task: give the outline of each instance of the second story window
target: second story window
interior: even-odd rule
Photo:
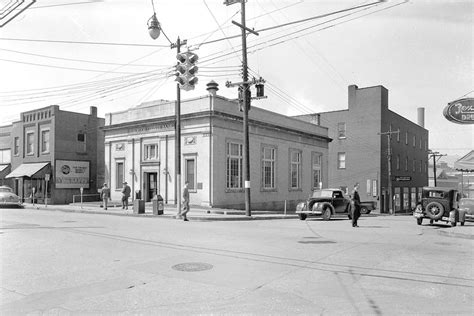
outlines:
[[[154,144],[147,144],[145,145],[144,146],[144,155],[143,159],[146,160],[154,160],[158,159],[158,145]]]
[[[338,122],[338,138],[341,139],[345,139],[346,137],[346,124],[344,122],[340,122],[339,124]]]
[[[344,152],[339,152],[338,154],[338,158],[337,165],[338,169],[346,169],[346,153]]]
[[[19,150],[20,146],[19,141],[19,137],[15,137],[14,140],[14,150],[13,152],[14,156],[18,156],[19,154]]]
[[[399,170],[400,170],[400,157],[398,154],[396,157],[396,169]]]
[[[29,155],[33,155],[34,153],[34,133],[30,132],[32,133],[27,133],[26,138],[26,154]]]
[[[49,153],[50,151],[50,130],[42,130],[41,133],[41,153]]]

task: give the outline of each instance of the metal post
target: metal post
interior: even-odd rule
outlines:
[[[175,171],[176,169],[175,178],[176,189],[177,215],[178,217],[181,216],[181,123],[180,114],[181,96],[179,83],[177,83],[177,98],[175,106],[175,120],[176,118],[175,127]],[[177,53],[179,54],[181,45],[180,38],[178,37],[176,44],[177,49]]]
[[[434,181],[434,187],[438,186],[437,185],[436,172],[436,153],[434,153],[433,156],[433,165]]]
[[[395,213],[393,200],[392,195],[392,183],[391,176],[392,178],[391,165],[391,133],[387,134],[388,138],[388,147],[387,152],[388,150],[388,181],[389,201],[389,212],[390,214],[394,214]]]
[[[247,98],[247,90],[249,89],[248,80],[247,52],[246,34],[245,7],[245,1],[241,1],[241,23],[243,27],[241,28],[242,40],[242,52],[243,74],[243,91],[242,95],[243,101],[243,114],[244,136],[244,155],[243,159],[244,169],[244,180],[245,200],[245,204],[246,216],[251,216],[251,198],[250,191],[251,187],[250,180],[250,170],[249,147],[249,130],[248,113],[250,102]]]

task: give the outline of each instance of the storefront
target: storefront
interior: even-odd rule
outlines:
[[[45,201],[45,199],[51,197],[51,187],[48,180],[51,173],[51,166],[49,162],[44,162],[40,163],[29,163],[21,164],[5,177],[13,180],[13,192],[18,195],[23,202],[32,203],[32,202],[41,203]]]

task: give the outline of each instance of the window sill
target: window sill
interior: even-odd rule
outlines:
[[[225,193],[243,193],[244,191],[244,189],[242,188],[234,188],[236,189],[232,188],[233,189],[226,188]]]

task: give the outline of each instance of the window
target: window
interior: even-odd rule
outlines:
[[[121,189],[123,185],[124,179],[124,162],[122,161],[120,162],[116,162],[116,189]]]
[[[345,139],[346,137],[346,124],[344,122],[340,122],[339,124],[338,122],[338,138],[341,139]]]
[[[49,153],[50,151],[50,130],[42,130],[41,133],[41,153]]]
[[[79,152],[86,152],[87,150],[87,143],[86,145],[87,138],[85,133],[81,132],[80,131],[77,135],[78,147],[77,145],[76,151]]]
[[[405,161],[405,171],[408,171],[408,164],[409,164],[408,160],[408,156],[406,156]]]
[[[400,142],[400,129],[396,130],[398,131],[397,136],[397,142]]]
[[[262,149],[262,185],[263,189],[275,189],[275,153],[276,151],[274,147],[264,146]]]
[[[0,150],[0,163],[11,163],[11,150],[9,149],[4,149]]]
[[[416,170],[416,159],[413,159],[412,170],[414,173]]]
[[[34,133],[27,133],[26,138],[26,154],[29,155],[33,155],[34,153]]]
[[[185,157],[184,159],[184,163],[185,171],[184,169],[185,175],[185,181],[188,181],[188,189],[192,191],[195,191],[197,186],[196,185],[196,158],[194,157]]]
[[[405,134],[405,144],[408,145],[408,130]]]
[[[15,137],[14,140],[14,156],[18,156],[19,154],[19,137]]]
[[[413,147],[416,147],[416,135],[413,135]]]
[[[77,138],[78,142],[85,142],[86,135],[83,133],[78,133]]]
[[[420,136],[419,143],[419,148],[422,149],[422,140]]]
[[[243,186],[243,157],[242,152],[243,154],[243,148],[242,144],[232,143],[229,142],[227,145],[227,153],[226,187],[228,189],[241,189]]]
[[[321,154],[317,153],[313,153],[312,156],[312,188],[315,189],[321,189],[322,185],[321,170]]]
[[[302,156],[301,151],[294,150],[290,150],[290,180],[291,180],[290,184],[290,188],[293,189],[300,189],[301,187],[301,154]]]
[[[338,155],[338,160],[337,165],[338,169],[345,169],[346,167],[346,153],[344,152],[339,152]]]
[[[396,169],[399,170],[400,170],[400,157],[401,156],[397,155],[396,160]]]
[[[144,147],[144,151],[143,156],[144,154],[143,160],[157,160],[158,158],[158,145],[156,144],[145,144]]]
[[[422,173],[422,170],[423,162],[424,161],[420,160],[419,168],[419,172]]]

